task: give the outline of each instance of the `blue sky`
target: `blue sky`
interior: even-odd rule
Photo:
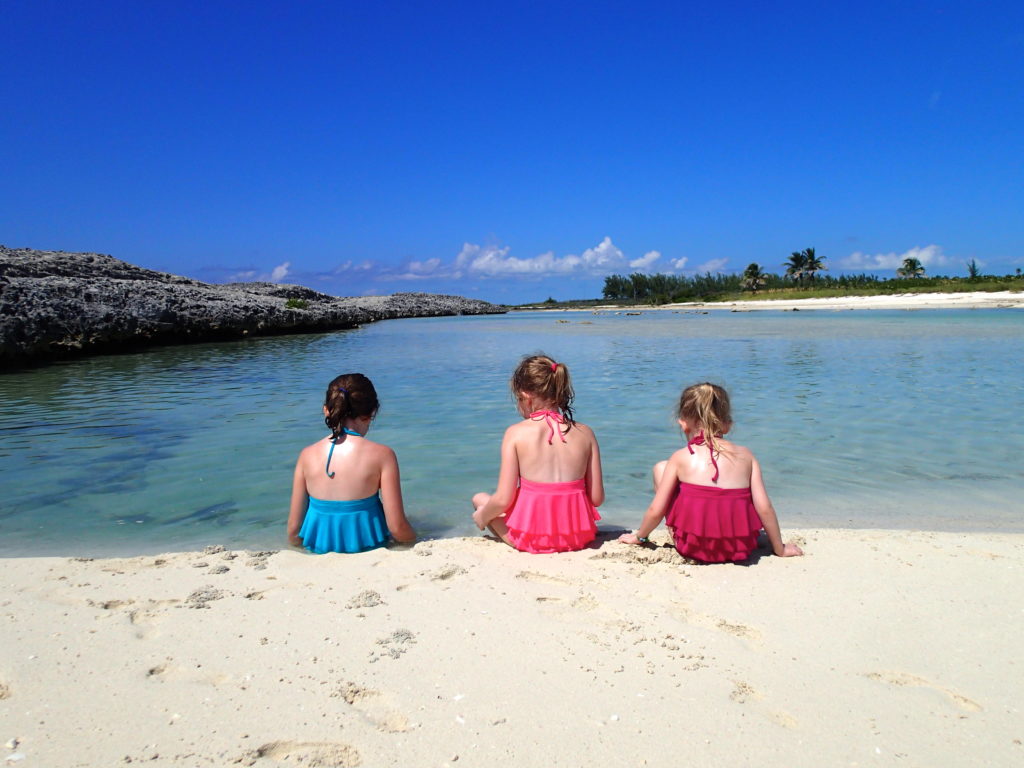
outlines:
[[[990,273],[1005,274],[1024,264],[1024,6],[1019,2],[704,3],[220,2],[0,0],[5,42],[0,88],[5,119],[0,120],[0,242],[15,247],[105,252],[139,265],[207,280],[268,279],[300,283],[337,295],[422,291],[455,293],[508,303],[599,296],[605,274],[741,270],[752,261],[778,273],[790,252],[814,246],[832,271],[891,273],[905,255],[923,259],[929,274],[962,274],[973,257]]]

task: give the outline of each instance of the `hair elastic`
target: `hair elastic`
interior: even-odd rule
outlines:
[[[343,393],[344,395],[348,396],[349,392],[348,391],[345,387],[339,385],[337,388],[339,392]]]
[[[557,370],[558,363],[552,361],[551,366],[552,372],[556,372]]]

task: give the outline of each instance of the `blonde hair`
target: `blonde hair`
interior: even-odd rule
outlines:
[[[700,427],[704,434],[705,441],[711,451],[719,451],[714,441],[716,437],[722,437],[728,430],[732,423],[730,398],[726,390],[721,386],[707,382],[689,386],[683,390],[678,407],[678,418]]]
[[[524,357],[517,366],[510,380],[510,388],[514,398],[518,398],[522,391],[541,399],[553,402],[563,417],[568,430],[575,423],[572,408],[574,393],[568,368],[564,363],[557,362],[543,353]]]

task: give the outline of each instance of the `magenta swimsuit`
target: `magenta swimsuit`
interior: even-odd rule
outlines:
[[[677,494],[666,516],[666,523],[673,533],[676,549],[684,556],[711,563],[746,561],[756,548],[758,534],[762,526],[754,506],[750,488],[721,489],[716,487],[680,482]],[[686,444],[690,454],[695,453],[692,446],[705,444],[705,436],[701,433]],[[712,450],[711,460],[715,470],[712,482],[716,482],[720,473]]]

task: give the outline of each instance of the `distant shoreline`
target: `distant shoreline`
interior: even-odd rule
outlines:
[[[594,305],[586,307],[547,307],[541,306],[518,308],[525,310],[593,312],[613,311],[618,312],[638,312],[676,310],[710,310],[743,312],[754,311],[864,310],[883,309],[921,310],[926,309],[981,309],[996,308],[1019,309],[1024,308],[1024,292],[1001,291],[997,292],[925,293],[792,299],[743,300],[724,302],[683,302],[655,305],[624,305],[612,303]]]

